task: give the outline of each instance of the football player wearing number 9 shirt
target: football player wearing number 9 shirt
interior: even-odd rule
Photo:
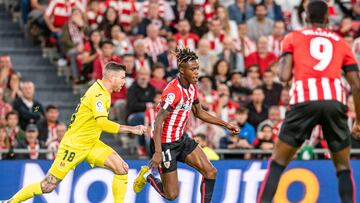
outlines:
[[[77,165],[83,161],[88,162],[92,167],[96,166],[111,170],[114,174],[112,189],[114,199],[114,203],[123,203],[125,198],[127,183],[128,166],[122,158],[110,147],[101,141],[99,139],[102,131],[108,132],[113,134],[130,132],[134,134],[143,134],[146,130],[146,126],[130,126],[120,125],[107,119],[111,101],[111,93],[120,91],[125,82],[125,66],[114,62],[110,62],[105,65],[102,79],[97,81],[90,87],[82,98],[71,118],[68,129],[61,142],[54,162],[45,178],[41,181],[28,185],[22,189],[9,200],[5,203],[18,203],[24,201],[37,195],[52,192],[70,170],[74,169]]]
[[[306,138],[310,135],[315,125],[321,125],[337,172],[339,193],[342,203],[355,203],[355,188],[350,165],[350,131],[347,126],[346,105],[346,96],[345,91],[341,84],[340,79],[343,71],[351,86],[355,104],[357,118],[353,128],[354,136],[360,137],[360,84],[358,67],[350,47],[341,37],[326,28],[328,21],[328,6],[325,1],[314,0],[309,2],[306,10],[307,20],[311,27],[289,33],[283,41],[283,54],[280,64],[280,78],[285,82],[292,80],[290,109],[281,128],[278,141],[273,152],[269,167],[258,196],[258,203],[270,203],[273,198],[277,199],[275,193],[282,173]],[[308,199],[303,202],[316,202],[317,200]]]

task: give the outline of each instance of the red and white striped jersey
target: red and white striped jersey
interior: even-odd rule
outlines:
[[[275,38],[275,36],[271,35],[269,36],[268,37],[268,47],[269,51],[275,53],[275,54],[277,57],[281,56],[282,45],[283,37],[279,38]]]
[[[202,8],[203,11],[205,15],[205,20],[207,21],[211,21],[216,15],[214,6],[210,4],[206,3],[205,3]]]
[[[243,52],[244,56],[246,57],[252,53],[256,51],[256,44],[248,37],[246,36],[242,38],[239,37],[235,39],[234,38],[235,48],[237,52]]]
[[[62,28],[63,26],[68,20],[71,15],[72,10],[73,8],[77,8],[84,12],[83,7],[83,6],[80,1],[74,0],[64,1],[66,0],[52,0],[49,4],[47,8],[46,7],[45,15],[50,17],[55,28]]]
[[[341,82],[341,76],[342,70],[347,71],[357,71],[358,69],[356,62],[351,49],[345,40],[335,33],[327,29],[315,28],[306,28],[301,30],[292,32],[285,36],[283,43],[283,53],[289,53],[293,55],[293,81],[290,93],[290,104],[296,104],[308,101],[332,100],[346,104],[346,98],[345,91]]]
[[[134,0],[106,0],[105,2],[101,2],[100,5],[100,9],[102,13],[104,13],[106,9],[106,8],[111,7],[115,8],[117,11],[120,18],[119,18],[121,26],[125,26],[123,27],[129,26],[133,19],[133,13],[134,15],[137,11],[137,9]]]
[[[224,32],[222,32],[219,36],[215,36],[212,32],[209,32],[202,37],[210,41],[210,46],[211,50],[213,50],[216,54],[220,54],[223,50],[223,40],[224,40],[226,36]]]
[[[157,112],[162,108],[170,112],[169,116],[166,119],[163,124],[161,139],[161,143],[167,143],[174,142],[178,140],[182,137],[185,127],[190,115],[193,103],[194,104],[200,103],[197,96],[197,90],[196,86],[192,84],[187,88],[182,86],[178,78],[176,78],[170,82],[164,90],[162,94],[160,102],[156,109]],[[154,138],[154,133],[153,131],[151,137]]]
[[[165,2],[163,0],[159,0],[158,3],[158,8],[159,16],[163,18],[165,18]],[[143,16],[147,16],[148,14],[149,6],[149,2],[150,4],[149,0],[145,0],[143,4]]]
[[[146,51],[150,56],[154,57],[155,61],[157,60],[157,56],[163,53],[167,50],[167,44],[166,39],[162,37],[158,37],[154,40],[148,37],[144,39],[144,42]]]
[[[176,33],[178,34],[173,35],[174,39],[177,41],[177,45],[181,47],[188,47],[191,49],[189,50],[195,51],[197,46],[198,41],[199,43],[199,38],[196,34],[190,33],[189,32],[186,36],[182,36],[180,33]]]

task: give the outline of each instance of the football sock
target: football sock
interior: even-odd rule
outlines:
[[[260,191],[258,197],[257,203],[271,203],[272,199],[275,194],[281,175],[283,171],[286,167],[281,165],[276,162],[271,160],[270,167],[268,170],[264,180],[262,183]]]
[[[351,170],[342,170],[337,172],[338,182],[338,188],[342,203],[355,203],[355,188],[352,176]]]
[[[126,192],[127,191],[128,175],[126,174],[124,175],[114,175],[113,181],[112,184],[112,191],[114,199],[114,203],[124,203]]]
[[[147,182],[149,182],[153,187],[160,195],[166,199],[165,193],[164,192],[162,183],[160,179],[156,178],[151,174],[148,174],[146,178]]]
[[[213,191],[214,189],[215,179],[209,179],[203,178],[201,184],[200,190],[201,194],[201,203],[210,203],[212,198]]]
[[[40,182],[36,182],[36,183],[31,184],[27,186],[26,186],[16,193],[11,199],[12,199],[12,203],[19,203],[31,198],[37,195],[39,195],[43,194],[41,187],[41,183]]]

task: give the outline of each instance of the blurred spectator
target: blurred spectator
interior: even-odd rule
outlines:
[[[234,41],[233,39],[229,37],[225,37],[225,38],[223,41],[223,52],[222,52],[218,55],[219,59],[220,59],[224,60],[228,62],[230,66],[230,71],[237,71],[244,72],[245,68],[244,59],[242,55],[236,51],[236,49],[234,45]]]
[[[261,87],[265,95],[265,97],[264,104],[268,106],[278,105],[281,97],[281,94],[283,87],[280,83],[274,82],[274,73],[270,70],[269,69],[264,72],[263,79],[264,83]]]
[[[236,110],[237,108],[238,110],[239,106],[236,102],[231,99],[230,94],[229,88],[227,85],[223,84],[220,84],[217,89],[219,96],[217,101],[215,102],[214,103],[213,108],[216,113],[216,115],[219,119],[220,118],[226,122],[228,122],[234,118]]]
[[[20,142],[17,148],[30,150],[29,151],[29,153],[22,154],[18,154],[18,159],[31,159],[29,160],[46,159],[46,155],[37,151],[40,149],[46,149],[45,145],[42,141],[38,140],[38,130],[35,124],[30,124],[26,126],[25,136],[25,140]]]
[[[175,5],[173,6],[172,7],[175,17],[174,22],[178,22],[183,19],[186,19],[190,22],[193,17],[194,13],[194,9],[193,5],[188,5],[188,1],[186,0],[177,0]]]
[[[273,74],[273,81],[279,83],[281,83],[279,76],[279,60],[275,62],[274,62],[271,64],[270,65],[268,69],[269,70],[271,70]],[[284,84],[284,86],[288,85],[288,83],[286,84]]]
[[[7,114],[11,111],[12,111],[12,106],[8,103],[5,102],[3,98],[4,98],[4,89],[0,87],[0,126],[5,126],[6,124],[6,118],[5,118]]]
[[[254,128],[251,124],[247,122],[249,110],[243,107],[241,107],[237,109],[234,117],[235,117],[236,124],[238,125],[240,129],[240,133],[238,135],[239,139],[244,139],[243,148],[252,148],[248,146],[252,146],[256,137],[256,132]]]
[[[267,150],[273,150],[274,146],[274,142],[272,132],[272,127],[269,125],[264,125],[257,134],[257,137],[254,142],[254,147],[258,149]],[[267,159],[271,157],[271,154],[259,154],[255,156],[258,159]]]
[[[92,76],[90,75],[93,73],[94,69],[94,61],[103,54],[100,45],[101,39],[101,35],[99,30],[94,30],[90,32],[90,34],[89,41],[85,42],[83,52],[81,57],[83,66],[81,73],[81,82],[85,83],[86,82],[90,80]]]
[[[146,143],[145,147],[139,147],[138,150],[138,154],[141,155],[145,155],[146,152],[150,155],[150,149],[149,147],[150,143],[150,139],[152,131],[154,128],[154,123],[156,115],[156,109],[158,105],[160,102],[162,91],[156,91],[155,94],[153,102],[153,105],[147,105],[146,109],[144,113],[144,124],[147,128],[147,130],[145,134],[145,139]]]
[[[205,15],[205,17],[206,21],[210,21],[211,20],[217,15],[216,12],[217,7],[221,6],[220,5],[218,0],[206,0],[204,4],[202,5],[202,9]]]
[[[353,28],[353,22],[351,18],[352,17],[346,16],[344,17],[343,17],[340,23],[340,25],[338,29],[336,31],[340,36],[344,37],[351,36],[352,38],[356,38],[358,30]]]
[[[204,35],[209,31],[209,29],[205,20],[205,18],[204,14],[201,10],[197,9],[196,9],[192,18],[191,24],[191,28],[190,32],[195,34],[201,38]]]
[[[101,12],[99,4],[100,3],[96,0],[90,0],[87,8],[86,15],[87,23],[92,31],[98,29],[98,23],[101,22],[102,18]]]
[[[145,50],[155,63],[157,60],[159,55],[163,54],[167,49],[167,40],[159,35],[159,30],[157,26],[153,24],[149,24],[147,27],[147,36],[144,40],[144,42]]]
[[[256,128],[257,128],[260,123],[268,118],[268,108],[264,103],[264,97],[265,97],[262,89],[260,88],[255,88],[253,91],[251,96],[252,100],[250,104],[249,103],[247,107],[249,110],[249,115],[248,122]]]
[[[245,23],[240,23],[238,26],[238,32],[239,36],[235,39],[235,45],[236,49],[243,57],[244,58],[248,56],[250,54],[256,51],[256,45],[247,35],[247,24]]]
[[[280,111],[281,119],[284,119],[285,117],[286,112],[289,110],[290,106],[289,107],[290,98],[289,89],[287,88],[283,88],[283,91],[282,89],[279,105],[278,103]]]
[[[276,3],[275,0],[262,0],[262,2],[267,8],[267,17],[273,20],[274,21],[283,21],[284,19],[282,10],[281,6]]]
[[[248,0],[236,0],[235,2],[228,7],[229,18],[232,20],[236,21],[237,25],[238,24],[245,22],[254,16],[254,7],[248,4],[247,1]]]
[[[152,3],[157,3],[159,7],[159,15],[164,19],[167,26],[169,26],[171,23],[175,18],[174,14],[169,1],[161,0],[145,0],[142,6],[142,10],[143,11],[139,12],[143,14],[143,16],[147,16],[149,11],[149,4]]]
[[[112,26],[119,24],[119,17],[117,14],[117,10],[113,7],[108,7],[103,15],[103,17],[101,22],[99,25],[99,30],[103,31],[102,32],[103,37],[107,38],[108,40],[111,36],[111,30]]]
[[[216,82],[216,85],[223,84],[225,84],[229,78],[230,72],[230,66],[228,62],[222,59],[219,59],[215,64],[213,70],[213,74],[212,74]]]
[[[70,20],[62,27],[61,44],[62,51],[70,60],[70,66],[74,84],[75,83],[78,83],[80,79],[79,74],[79,70],[77,60],[78,55],[82,53],[84,47],[84,43],[85,33],[84,35],[85,24],[81,11],[78,9],[73,9],[71,15]]]
[[[22,97],[20,97],[14,100],[13,105],[14,110],[16,110],[19,114],[19,118],[20,128],[25,129],[28,124],[32,123],[36,123],[44,115],[44,111],[42,105],[38,101],[34,100],[35,88],[33,83],[29,81],[25,81],[22,85],[21,89],[22,93]]]
[[[57,139],[56,129],[59,122],[58,120],[59,114],[59,108],[53,105],[48,105],[46,108],[45,117],[40,120],[37,124],[38,130],[39,130],[39,134],[38,138],[40,141],[44,142],[47,147],[50,143]]]
[[[344,14],[345,16],[349,16],[354,20],[360,21],[360,2],[355,0],[353,1],[350,9],[344,5],[344,2],[339,0],[335,0],[335,3],[339,6],[341,10]]]
[[[280,57],[282,53],[281,52],[282,46],[282,42],[285,35],[285,23],[282,21],[275,21],[272,35],[268,36],[268,50],[274,52],[277,57]]]
[[[150,72],[153,62],[152,58],[148,56],[146,52],[145,41],[142,39],[138,39],[134,42],[135,58],[135,67],[136,71],[137,71],[143,68],[147,69]]]
[[[167,85],[168,82],[164,79],[165,75],[165,68],[163,64],[161,63],[154,63],[152,69],[152,78],[150,79],[150,83],[156,90],[160,91],[164,90]]]
[[[11,111],[6,115],[7,125],[6,129],[8,134],[11,146],[16,147],[21,140],[25,140],[25,133],[19,126],[19,116],[17,112],[15,111]]]
[[[222,43],[226,35],[226,34],[222,27],[220,19],[216,18],[214,18],[209,24],[210,31],[202,37],[210,41],[210,47],[216,54],[220,54],[223,50],[223,46]]]
[[[12,64],[10,56],[7,54],[1,54],[0,57],[0,87],[6,87],[7,82],[8,84],[9,77],[13,72],[12,68]]]
[[[114,45],[114,51],[115,55],[120,56],[124,55],[125,54],[133,54],[134,52],[134,50],[131,43],[125,33],[121,31],[121,29],[120,25],[116,24],[112,26],[111,31],[111,38]]]
[[[0,127],[0,150],[6,150],[10,149],[11,146],[10,142],[9,137],[5,128],[1,126]],[[1,156],[0,156],[0,161],[2,158],[2,156]],[[1,152],[0,155],[1,155],[3,154]]]
[[[155,95],[155,88],[149,83],[150,79],[150,73],[147,69],[143,68],[142,68],[138,70],[137,77],[136,81],[133,84],[129,89],[127,95],[127,101],[131,101],[127,103],[127,107],[128,123],[130,125],[138,125],[143,124],[144,120],[144,110],[145,112],[147,106],[152,106],[153,99]]]
[[[278,136],[282,123],[280,108],[277,106],[271,106],[269,109],[268,116],[269,117],[258,125],[257,131],[260,131],[264,125],[270,125],[272,128],[273,136],[274,140],[276,140]]]
[[[151,24],[155,25],[157,29],[160,33],[164,34],[165,33],[167,28],[164,20],[160,15],[159,11],[159,7],[158,3],[149,3],[149,7],[147,16],[144,17],[138,26],[138,32],[137,34],[141,36],[146,36],[147,27]]]
[[[203,134],[200,133],[195,135],[194,140],[198,143],[209,160],[219,160],[220,158],[218,154],[211,148],[207,146],[207,136]]]
[[[135,62],[135,58],[133,54],[126,54],[122,56],[122,62],[126,67],[126,76],[125,81],[126,79],[125,85],[128,89],[131,86],[134,81],[136,77]]]
[[[101,44],[100,46],[102,51],[101,52],[102,54],[97,57],[94,62],[93,67],[93,78],[96,79],[102,79],[102,73],[106,63],[111,62],[109,61],[121,62],[120,58],[114,55],[113,49],[114,47],[112,42],[108,40],[101,42]]]
[[[56,139],[52,140],[48,145],[47,149],[54,152],[47,153],[47,159],[52,160],[54,160],[56,157],[56,153],[59,148],[59,145],[61,141],[64,136],[67,129],[66,125],[62,123],[59,123],[56,127]]]
[[[171,78],[176,77],[176,76],[178,73],[177,60],[176,56],[175,51],[177,45],[176,40],[172,38],[168,38],[167,41],[167,51],[166,51],[162,54],[158,56],[158,61],[164,64],[166,68],[166,76],[167,78]]]
[[[263,84],[260,78],[259,70],[259,66],[257,65],[250,65],[246,70],[246,76],[242,81],[242,86],[249,88],[251,90]]]
[[[224,6],[218,6],[216,9],[216,14],[217,16],[220,20],[224,30],[227,36],[231,37],[232,38],[237,38],[238,36],[238,31],[236,22],[232,20],[230,20],[228,15],[227,10]]]
[[[257,4],[255,8],[255,17],[254,17],[247,21],[248,31],[248,37],[254,41],[258,41],[258,39],[262,36],[264,36],[271,35],[273,28],[273,26],[274,22],[270,19],[266,17],[267,15],[267,9],[265,5],[263,4]]]
[[[177,41],[177,45],[181,47],[188,47],[192,50],[194,51],[196,48],[199,41],[199,36],[195,35],[197,34],[190,33],[190,25],[188,20],[184,19],[182,20],[180,20],[177,25],[177,29],[178,33],[177,33],[173,36],[176,41]]]
[[[201,76],[207,75],[211,75],[213,74],[214,66],[218,59],[216,55],[211,50],[211,45],[209,40],[201,38],[199,42],[197,52],[196,52],[198,57],[199,63],[199,69],[200,67],[199,74]]]
[[[351,131],[353,127],[353,125],[356,119],[356,115],[355,110],[354,100],[352,95],[349,95],[347,99],[347,108],[348,108],[347,112],[348,120],[348,126],[350,130]]]
[[[267,37],[263,36],[261,37],[260,37],[257,43],[257,51],[252,53],[248,56],[245,59],[245,63],[247,68],[248,67],[251,65],[255,64],[259,65],[259,71],[261,77],[266,70],[269,68],[270,64],[277,61],[278,59],[275,53],[269,51],[268,46],[268,41]]]
[[[120,17],[119,18],[119,22],[121,26],[124,30],[122,30],[126,33],[130,33],[132,29],[136,26],[139,20],[139,18],[136,3],[134,0],[117,0],[109,2],[116,2],[112,5],[108,5],[110,6],[114,6],[114,7],[117,11],[117,16],[122,16]]]
[[[20,77],[19,73],[12,73],[9,78],[9,80],[7,84],[6,88],[4,91],[4,101],[8,103],[13,103],[13,101],[17,98],[21,97],[22,94],[20,88]]]
[[[206,134],[208,137],[208,146],[215,149],[220,147],[220,140],[227,135],[224,129],[216,125],[214,125],[207,123],[203,123],[195,129],[193,133],[196,135],[197,134]],[[214,114],[213,112],[209,112],[209,113]]]
[[[250,96],[252,92],[251,91],[248,87],[242,85],[242,75],[240,72],[236,72],[236,71],[231,73],[229,86],[232,98],[233,98],[233,100],[241,105],[246,105],[249,101],[249,94]]]
[[[198,96],[201,104],[203,108],[207,109],[211,109],[211,108],[216,100],[217,102],[218,96],[218,92],[212,88],[213,84],[213,82],[211,76],[200,76],[198,80],[199,81],[198,90]]]
[[[310,0],[301,0],[300,4],[294,9],[291,15],[291,24],[292,30],[298,30],[302,29],[305,25],[306,21],[306,16],[305,9],[309,1]]]

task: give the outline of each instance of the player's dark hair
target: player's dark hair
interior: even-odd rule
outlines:
[[[103,48],[103,46],[108,45],[114,46],[112,45],[114,45],[112,41],[110,40],[105,40],[100,42],[100,47]]]
[[[190,48],[186,47],[182,48],[178,47],[176,47],[175,52],[177,60],[177,62],[178,66],[179,66],[184,63],[186,63],[193,60],[197,60],[198,58],[198,57],[195,52],[191,51]]]
[[[235,113],[238,114],[247,114],[249,110],[247,108],[243,107],[239,107],[236,111]]]
[[[195,135],[195,137],[199,137],[202,141],[206,141],[206,135],[202,133],[199,133]]]
[[[54,110],[58,110],[58,107],[54,105],[51,104],[46,107],[46,112],[47,112],[54,109]]]
[[[252,90],[252,94],[256,91],[258,90],[262,92],[264,95],[264,90],[260,87],[256,87]]]
[[[126,66],[122,64],[115,62],[110,62],[106,64],[105,69],[105,70],[118,71],[126,71]]]
[[[13,111],[8,112],[5,117],[6,120],[8,120],[8,118],[12,115],[16,115],[19,119],[19,115],[17,111],[13,110]]]
[[[322,24],[326,22],[325,16],[328,14],[328,6],[326,2],[322,0],[311,0],[307,6],[307,11],[308,19],[310,23],[320,23]]]
[[[261,3],[256,4],[254,9],[256,10],[258,7],[264,7],[267,11],[267,7],[265,3],[264,2],[266,1],[262,1]]]

